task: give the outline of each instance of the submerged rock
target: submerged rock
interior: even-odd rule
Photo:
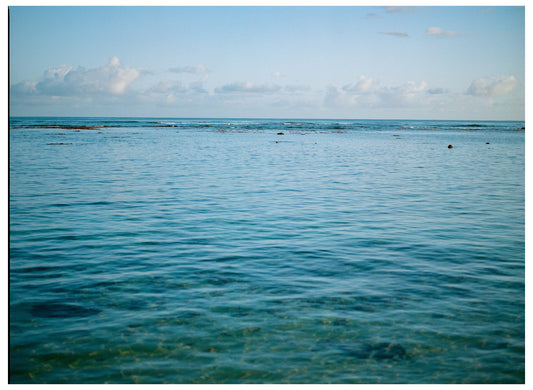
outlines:
[[[11,128],[18,129],[34,129],[38,128],[43,129],[72,129],[93,130],[103,128],[107,127],[106,126],[100,125],[101,126],[83,125],[60,125],[56,124],[52,125],[44,124],[35,124],[37,125],[15,126]]]
[[[242,333],[245,334],[250,333],[254,333],[260,331],[261,328],[257,327],[251,327],[253,328],[248,328],[244,329]]]
[[[372,344],[373,343],[360,342],[352,344],[343,344],[340,348],[347,354],[352,357],[359,359],[395,360],[408,359],[409,356],[404,347],[399,344],[393,344],[385,342]]]

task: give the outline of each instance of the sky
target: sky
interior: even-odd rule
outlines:
[[[374,119],[515,120],[525,120],[525,8],[494,6],[455,7],[315,6],[279,7],[201,6],[144,7],[136,6],[101,7],[11,6],[9,10],[9,115],[16,116],[118,116],[221,118],[329,118]]]

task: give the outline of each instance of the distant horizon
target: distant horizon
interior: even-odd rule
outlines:
[[[211,117],[250,118],[411,118],[415,120],[474,120],[525,120],[525,6],[421,6],[399,7],[372,6],[100,6],[9,6],[9,113],[21,116]]]
[[[96,118],[105,118],[122,119],[132,118],[175,119],[192,119],[196,120],[215,119],[223,120],[227,119],[248,120],[299,120],[303,121],[322,120],[337,120],[356,121],[360,120],[365,121],[435,121],[479,122],[525,122],[525,120],[505,119],[489,120],[491,119],[420,119],[398,118],[387,118],[383,119],[375,118],[308,118],[286,117],[199,117],[165,116],[88,116],[50,115],[10,115],[9,118],[85,118],[89,119]]]

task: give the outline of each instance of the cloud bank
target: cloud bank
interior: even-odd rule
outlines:
[[[512,92],[518,85],[518,81],[515,77],[511,75],[512,76],[503,76],[488,78],[481,78],[473,80],[467,91],[467,94],[475,96],[493,97],[494,96],[503,96],[508,94]]]
[[[88,69],[81,67],[74,69],[73,67],[64,65],[46,71],[38,81],[32,82],[28,81],[16,84],[12,88],[13,93],[18,94],[24,94],[54,96],[74,96],[81,97],[99,95],[123,95],[127,89],[141,74],[141,70],[122,65],[117,57],[112,57],[107,65],[98,68]]]
[[[273,83],[258,84],[250,82],[234,82],[236,83],[227,84],[220,87],[215,88],[215,93],[270,93],[277,92],[281,90],[280,86]]]
[[[424,100],[424,95],[428,94],[428,84],[424,81],[419,82],[409,81],[401,85],[395,86],[382,86],[372,78],[365,76],[361,76],[357,82],[347,84],[342,87],[328,86],[325,96],[324,103],[327,107],[341,106],[348,107],[352,106],[377,107],[401,107],[410,104],[422,104]]]
[[[452,37],[458,35],[458,33],[453,31],[446,31],[443,29],[439,27],[430,27],[426,29],[426,35],[435,37],[440,38]]]
[[[497,107],[502,110],[524,105],[519,88],[521,83],[514,75],[476,78],[463,87],[455,87],[455,91],[436,85],[430,85],[424,80],[402,82],[396,85],[384,85],[372,77],[363,75],[343,84],[319,86],[298,82],[283,83],[240,81],[218,85],[209,84],[204,77],[208,71],[206,66],[182,66],[164,74],[159,74],[123,65],[117,57],[112,57],[107,64],[91,69],[61,65],[48,70],[37,80],[20,82],[10,86],[10,106],[13,115],[118,115],[167,115],[232,116],[268,115],[329,117],[354,116],[404,116],[426,112],[428,117],[436,113],[446,117],[452,112],[470,115],[473,109],[486,106]],[[283,75],[273,72],[271,76]],[[180,77],[176,73],[186,73]],[[192,79],[186,74],[195,75]]]
[[[209,72],[208,68],[204,65],[200,64],[201,65],[191,66],[186,66],[170,68],[169,70],[170,72],[179,73],[203,74],[209,73]]]

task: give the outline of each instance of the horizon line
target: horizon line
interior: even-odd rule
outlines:
[[[176,119],[193,119],[197,120],[204,119],[218,119],[223,120],[228,119],[251,120],[330,120],[349,120],[400,121],[472,121],[495,122],[525,122],[525,119],[426,119],[392,118],[340,118],[309,118],[287,117],[210,117],[208,116],[204,117],[162,116],[83,116],[61,115],[9,115],[8,118],[88,118],[112,118],[116,119],[129,118],[152,118],[163,119],[167,118]]]

